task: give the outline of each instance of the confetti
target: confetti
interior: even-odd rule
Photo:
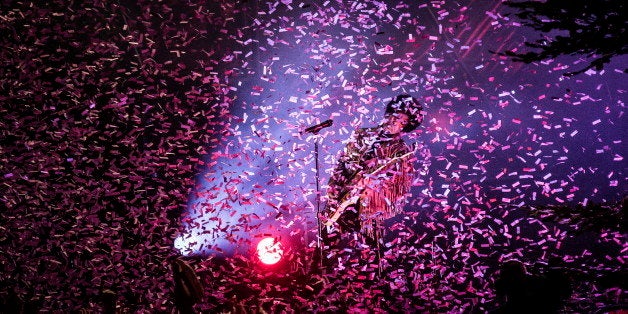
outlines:
[[[258,311],[263,312],[356,312],[386,310],[397,312],[461,312],[493,310],[499,302],[491,279],[503,261],[516,257],[528,265],[560,259],[564,266],[584,273],[607,274],[625,265],[625,234],[613,230],[579,235],[580,226],[530,217],[529,206],[616,204],[625,192],[622,133],[625,97],[623,70],[590,71],[571,79],[557,75],[578,65],[551,60],[529,64],[515,63],[490,51],[522,51],[524,38],[539,37],[505,12],[501,1],[400,3],[326,1],[320,4],[283,0],[258,4],[141,2],[108,7],[89,1],[70,5],[19,3],[2,12],[2,104],[0,125],[3,220],[0,231],[4,275],[0,283],[38,310],[72,312],[86,309],[101,312],[101,288],[115,291],[121,309],[133,312],[172,312],[176,306],[169,260],[182,257],[192,265],[206,289],[203,300],[194,306],[200,312]],[[337,266],[330,274],[306,273],[315,266],[317,195],[325,196],[326,181],[344,142],[357,127],[377,125],[383,117],[384,103],[399,92],[416,95],[425,104],[426,118],[420,131],[407,139],[417,143],[415,165],[417,172],[404,214],[386,221],[386,235],[382,240],[382,275],[378,275],[377,251],[348,236],[346,249],[325,253]],[[246,251],[264,235],[279,237],[286,247],[284,272],[259,268]],[[612,302],[613,290],[585,279],[576,286],[569,310],[591,312]],[[300,133],[304,128],[331,118],[335,123],[315,137]],[[316,190],[314,146],[318,147],[322,193]],[[5,293],[0,293],[0,307],[17,304]]]

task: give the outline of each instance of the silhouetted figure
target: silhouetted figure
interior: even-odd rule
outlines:
[[[182,260],[176,258],[171,264],[173,272],[173,276],[175,287],[174,291],[175,297],[175,304],[180,314],[186,314],[195,313],[193,306],[203,298],[203,288],[194,270],[186,263]]]
[[[107,289],[102,292],[102,296],[103,312],[105,314],[114,314],[116,313],[117,303],[117,295],[114,291]]]
[[[540,304],[543,305],[545,313],[558,313],[565,300],[569,298],[572,294],[571,279],[560,266],[560,258],[551,258],[548,263],[547,268],[541,276],[539,285],[537,285],[538,293],[540,300]]]
[[[501,306],[495,313],[558,313],[565,299],[569,297],[572,292],[569,279],[563,271],[557,267],[550,267],[542,274],[529,274],[526,269],[525,265],[521,262],[516,260],[511,260],[504,263],[500,269],[498,278],[495,283],[496,292]]]
[[[499,276],[495,283],[496,292],[499,300],[502,305],[496,313],[525,313],[529,311],[528,308],[530,300],[528,289],[528,281],[526,269],[522,262],[514,260],[504,262],[499,272]]]
[[[18,296],[14,291],[9,291],[8,295],[1,299],[0,307],[0,313],[5,313],[9,314],[16,313],[24,313],[25,309],[25,303],[22,297]]]

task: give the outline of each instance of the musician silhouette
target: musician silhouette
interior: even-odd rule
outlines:
[[[399,95],[387,104],[384,118],[379,126],[371,128],[360,128],[353,133],[348,143],[340,155],[336,166],[328,183],[327,200],[321,219],[326,227],[322,236],[324,245],[330,247],[343,234],[354,232],[361,234],[372,245],[381,237],[381,222],[402,212],[405,196],[409,191],[414,170],[410,160],[414,152],[403,140],[403,135],[416,130],[423,121],[422,106],[417,100],[409,95]]]

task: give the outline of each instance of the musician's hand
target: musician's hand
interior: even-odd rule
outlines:
[[[360,196],[361,201],[367,203],[374,198],[375,192],[375,190],[367,188],[363,190]]]
[[[373,198],[375,194],[377,188],[377,184],[378,180],[371,178],[366,177],[361,180],[360,181],[361,189],[360,198],[363,202],[367,202]]]

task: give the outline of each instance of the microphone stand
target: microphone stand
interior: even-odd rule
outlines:
[[[321,215],[321,199],[320,182],[320,178],[319,171],[320,173],[319,160],[319,148],[318,139],[316,139],[314,147],[315,169],[316,193],[316,208],[317,230],[317,247],[319,251],[319,266],[322,271],[323,267],[323,256],[324,252],[323,247],[321,241],[322,232]]]
[[[305,129],[304,133],[312,133],[315,139],[314,144],[315,173],[316,195],[316,208],[317,230],[317,245],[319,257],[319,269],[323,270],[323,257],[324,252],[322,243],[321,239],[322,235],[321,210],[321,201],[320,178],[319,153],[319,142],[320,138],[319,133],[322,129],[331,126],[334,122],[330,119],[311,127]],[[307,225],[307,221],[306,219],[305,234],[305,240],[309,245],[307,234],[308,230]]]

